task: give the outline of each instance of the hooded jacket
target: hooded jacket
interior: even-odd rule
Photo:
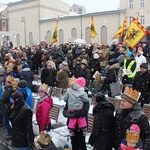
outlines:
[[[126,130],[129,129],[132,124],[136,124],[140,127],[141,131],[140,133],[140,137],[144,145],[144,150],[149,150],[150,148],[150,127],[148,119],[145,115],[141,107],[137,102],[136,105],[135,103],[131,109],[124,109],[124,110],[120,108],[117,110],[115,118],[115,140],[114,138],[115,145],[115,149],[119,148],[121,142],[126,135]]]
[[[44,131],[44,128],[51,123],[50,117],[49,114],[53,104],[53,99],[49,97],[45,97],[43,100],[43,101],[40,102],[37,107],[36,113],[36,117],[38,125],[39,125],[40,131]]]
[[[113,145],[113,141],[114,125],[114,107],[110,102],[106,101],[101,101],[103,102],[99,102],[93,109],[94,121],[93,125],[93,129],[90,137],[89,140],[90,145],[94,145],[94,147],[98,150],[112,150]]]
[[[81,86],[77,84],[73,84],[72,88],[69,88],[63,97],[64,101],[66,101],[68,104],[68,109],[71,110],[79,110],[83,108],[83,103],[88,102],[89,100],[88,96],[86,92],[84,92],[84,90]]]

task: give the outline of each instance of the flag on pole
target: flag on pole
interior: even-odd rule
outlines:
[[[148,34],[148,31],[139,23],[137,19],[133,18],[131,23],[125,36],[124,41],[124,42],[132,48],[136,46],[141,39],[147,34]]]
[[[97,34],[94,21],[94,17],[92,15],[91,20],[91,22],[90,35],[93,39]]]
[[[138,20],[139,19],[139,15],[140,13],[138,11],[138,15],[136,19]]]
[[[123,22],[122,25],[121,25],[116,33],[113,38],[118,38],[122,37],[123,34],[126,30],[127,21],[127,17],[126,17]]]
[[[57,19],[55,29],[52,37],[51,44],[53,44],[57,43],[58,39],[58,21]]]

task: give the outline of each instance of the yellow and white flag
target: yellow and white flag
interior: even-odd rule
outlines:
[[[58,39],[58,21],[57,19],[55,29],[52,37],[51,44],[53,44],[57,43]]]
[[[92,15],[91,20],[91,22],[90,35],[93,39],[97,34],[94,21],[94,17]]]
[[[122,37],[123,34],[126,30],[127,21],[127,17],[126,17],[123,22],[122,24],[116,33],[113,38],[118,38]]]
[[[126,33],[124,40],[125,43],[132,48],[136,46],[141,39],[147,34],[148,34],[148,31],[139,23],[137,19],[133,18],[131,23],[129,27],[127,32]]]

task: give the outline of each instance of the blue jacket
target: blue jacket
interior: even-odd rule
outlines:
[[[22,93],[26,92],[27,96],[25,100],[25,101],[29,106],[32,110],[32,91],[27,87],[24,88],[19,88],[18,91]]]

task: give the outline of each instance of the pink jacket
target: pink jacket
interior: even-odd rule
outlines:
[[[50,117],[49,113],[52,107],[53,103],[53,99],[50,97],[48,97],[44,99],[44,101],[38,104],[36,112],[36,116],[37,122],[39,126],[40,130],[40,132],[44,130],[45,127],[51,123]]]

